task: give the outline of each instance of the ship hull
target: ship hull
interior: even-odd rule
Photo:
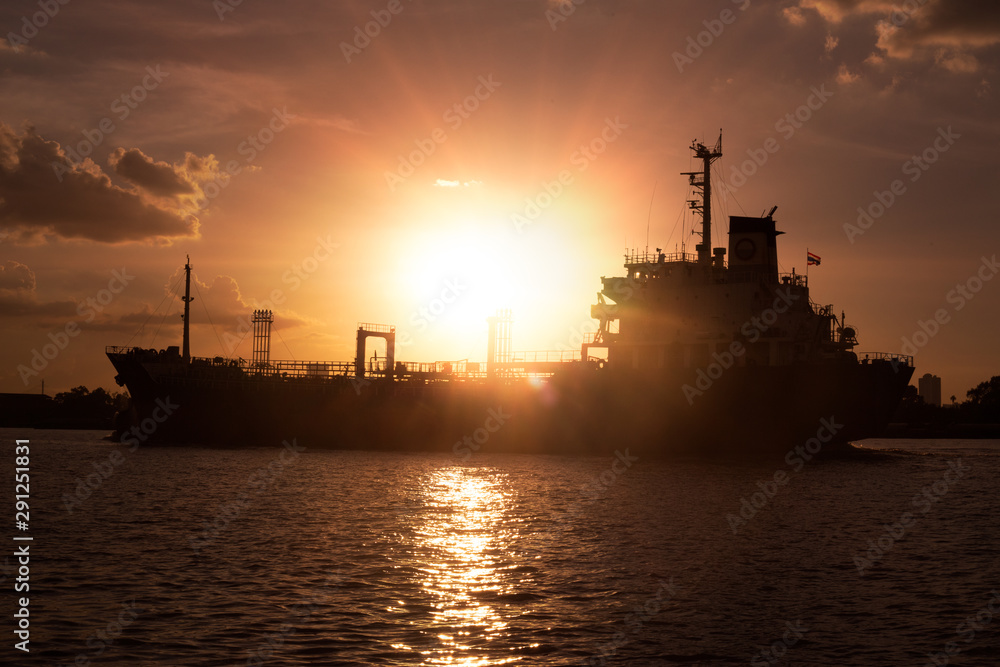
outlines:
[[[216,369],[206,376],[180,363],[143,362],[134,355],[108,353],[133,401],[132,412],[118,430],[125,441],[234,445],[276,445],[287,439],[311,448],[451,451],[463,459],[479,451],[598,455],[626,449],[640,456],[778,454],[802,446],[831,446],[878,435],[886,425],[912,375],[913,367],[888,362],[808,364],[775,367],[741,366],[718,370],[714,378],[696,368],[643,372],[615,370],[588,363],[572,363],[545,380],[414,380],[358,379],[350,377],[284,379]]]

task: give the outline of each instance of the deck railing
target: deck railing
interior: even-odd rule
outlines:
[[[395,333],[395,327],[390,325],[370,323],[358,323],[358,329],[376,333]]]
[[[857,353],[858,358],[861,363],[871,363],[877,361],[886,361],[893,364],[900,364],[913,367],[913,355],[908,355],[895,353],[881,352],[864,352],[862,353]]]
[[[117,346],[107,346],[106,352],[135,357],[137,361],[159,365],[157,373],[173,376],[227,382],[237,382],[253,379],[264,379],[277,382],[295,379],[303,381],[329,381],[356,376],[355,361],[282,361],[254,362],[243,358],[207,357],[192,357],[189,364],[183,364],[176,350],[162,350]],[[544,351],[514,352],[509,361],[497,362],[494,369],[498,376],[507,380],[551,376],[560,365],[581,362],[581,350],[548,350]],[[470,381],[485,380],[489,375],[489,366],[486,362],[454,361],[417,362],[396,361],[392,374],[396,379]],[[388,373],[384,357],[373,364],[369,361],[364,369],[367,377],[386,377]]]
[[[577,361],[581,360],[581,351],[577,349],[575,350],[553,350],[531,351],[514,352],[510,361],[513,364],[526,362],[531,363],[546,362],[548,363]]]
[[[687,253],[655,253],[631,251],[624,254],[626,264],[655,264],[661,262],[661,255],[663,263],[674,262],[685,262],[696,263],[698,259],[697,254]]]

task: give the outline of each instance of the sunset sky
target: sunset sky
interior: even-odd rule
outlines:
[[[807,248],[823,260],[809,271],[812,300],[845,311],[865,351],[901,351],[928,320],[934,335],[917,337],[916,372],[940,375],[946,400],[999,373],[1000,280],[994,260],[1000,252],[1000,78],[1000,10],[992,0],[716,0],[468,0],[83,2],[15,1],[0,6],[0,325],[0,391],[56,393],[81,384],[116,389],[105,345],[179,346],[181,304],[173,292],[188,253],[194,266],[192,354],[250,357],[250,341],[240,328],[254,306],[276,310],[273,359],[349,360],[358,322],[396,324],[403,343],[396,358],[416,361],[486,359],[486,317],[502,306],[514,310],[513,349],[546,350],[578,343],[603,276],[620,274],[625,247],[656,247],[694,251],[687,181],[693,138],[713,145],[723,128],[719,180],[715,245],[726,245],[725,214],[759,215],[777,204],[781,268],[805,272]],[[65,346],[52,360],[36,356],[48,344]]]

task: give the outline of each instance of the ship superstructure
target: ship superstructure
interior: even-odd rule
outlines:
[[[626,276],[602,278],[602,290],[590,314],[601,323],[593,341],[587,344],[588,351],[605,348],[609,364],[642,369],[707,367],[719,355],[732,355],[737,365],[776,366],[858,360],[852,351],[857,344],[855,330],[836,317],[831,306],[818,306],[811,301],[806,275],[780,272],[777,257],[777,230],[773,215],[777,207],[762,217],[730,216],[729,248],[716,247],[709,252],[711,233],[711,163],[721,155],[721,137],[713,149],[696,142],[691,149],[703,162],[703,171],[685,173],[697,195],[689,204],[701,217],[702,242],[696,246],[697,253],[631,252],[625,258]],[[897,362],[909,364],[913,360],[896,354]],[[868,355],[889,358],[894,355]]]

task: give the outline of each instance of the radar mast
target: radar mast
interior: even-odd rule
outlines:
[[[711,166],[713,162],[722,156],[722,134],[721,129],[718,140],[714,148],[709,148],[695,139],[690,147],[694,151],[695,157],[703,161],[703,171],[689,172],[682,172],[682,175],[689,175],[690,185],[696,189],[696,193],[700,195],[700,199],[693,199],[688,201],[689,208],[698,212],[702,218],[701,243],[696,246],[699,264],[705,266],[711,266],[712,262],[711,209]]]

